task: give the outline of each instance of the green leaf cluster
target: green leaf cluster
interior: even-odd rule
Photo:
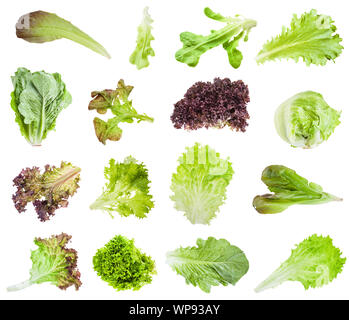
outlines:
[[[125,237],[119,235],[110,240],[103,248],[99,249],[93,258],[93,263],[94,269],[104,282],[105,281],[111,286],[118,291],[123,290],[138,290],[145,285],[152,283],[152,276],[156,274],[155,263],[151,258],[140,251],[134,244],[134,240],[130,240]]]

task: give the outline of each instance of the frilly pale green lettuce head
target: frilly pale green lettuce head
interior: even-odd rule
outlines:
[[[275,114],[275,123],[276,129],[281,138],[290,144],[294,147],[301,147],[307,149],[313,148],[319,145],[328,139],[335,129],[340,123],[339,117],[340,119],[341,112],[332,109],[326,102],[321,94],[311,91],[307,91],[295,95],[279,106]]]

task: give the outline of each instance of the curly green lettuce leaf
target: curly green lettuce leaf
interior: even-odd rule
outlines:
[[[107,181],[102,194],[90,207],[93,210],[101,210],[109,213],[111,217],[114,217],[114,213],[118,212],[121,216],[126,217],[133,215],[141,219],[146,217],[150,210],[154,207],[154,203],[152,200],[152,195],[149,194],[149,187],[150,181],[148,175],[148,171],[143,163],[139,163],[132,157],[128,157],[121,163],[117,163],[114,159],[110,159],[109,166],[105,168],[105,177]]]
[[[256,26],[257,22],[254,20],[244,18],[240,16],[230,17],[225,17],[218,13],[213,12],[210,8],[205,8],[204,12],[207,17],[217,21],[226,23],[226,26],[218,30],[212,30],[210,34],[206,36],[199,35],[189,32],[184,32],[180,34],[180,40],[183,44],[182,48],[176,52],[175,57],[177,61],[184,63],[191,67],[195,67],[199,62],[201,55],[211,49],[221,45],[227,52],[230,64],[233,68],[238,68],[241,64],[243,57],[242,53],[237,48],[241,39],[248,42],[248,36],[252,28]]]
[[[321,94],[311,91],[307,91],[295,95],[279,106],[275,114],[275,127],[280,137],[294,147],[301,147],[307,149],[313,148],[328,140],[335,129],[340,123],[341,112],[335,110],[328,105]]]
[[[269,61],[287,59],[292,59],[297,62],[301,57],[308,67],[312,64],[325,66],[328,61],[334,61],[342,53],[343,47],[340,43],[342,40],[339,35],[335,33],[337,29],[331,17],[326,15],[319,15],[315,9],[298,17],[294,14],[290,28],[283,27],[282,33],[266,43],[256,58],[258,65]]]
[[[67,207],[69,203],[68,199],[74,195],[79,187],[80,175],[81,169],[66,162],[62,162],[60,167],[46,165],[44,173],[41,173],[39,168],[36,167],[23,169],[19,175],[13,180],[14,184],[18,189],[12,198],[15,206],[19,213],[25,212],[28,203],[32,202],[40,221],[45,222],[55,215],[55,211],[58,209]]]
[[[93,263],[94,269],[102,280],[107,282],[111,286],[118,291],[125,290],[140,290],[143,286],[152,282],[152,276],[156,274],[155,263],[150,256],[148,256],[139,250],[134,244],[134,240],[130,240],[125,237],[118,235],[112,239],[102,248],[98,250],[93,258]]]
[[[314,235],[297,245],[295,249],[293,249],[290,257],[264,281],[254,290],[257,292],[261,292],[267,289],[273,288],[281,284],[286,281],[298,281],[303,285],[306,290],[310,288],[319,288],[330,283],[332,281],[341,273],[347,258],[341,258],[341,251],[333,245],[332,238]]]
[[[48,282],[63,290],[74,285],[77,291],[82,284],[80,280],[80,273],[77,267],[77,262],[78,258],[76,250],[72,249],[66,247],[67,243],[71,240],[71,236],[63,233],[59,235],[53,236],[47,239],[35,238],[34,243],[38,248],[31,253],[32,267],[30,271],[30,279],[17,285],[6,288],[10,292],[21,290],[35,284],[39,284]]]
[[[136,48],[130,57],[130,63],[136,65],[138,70],[149,66],[149,61],[148,56],[155,56],[155,52],[151,46],[151,42],[154,38],[151,32],[152,30],[152,25],[153,21],[148,11],[150,8],[146,7],[143,12],[143,19],[141,24],[138,28],[138,35]]]
[[[208,146],[203,146],[197,143],[193,147],[189,148],[179,159],[179,165],[176,172],[172,177],[171,189],[173,193],[171,197],[175,204],[176,209],[183,212],[188,219],[193,224],[209,224],[219,210],[219,208],[224,202],[226,198],[226,190],[234,174],[231,163],[227,160],[221,159],[219,154]]]
[[[32,73],[28,70],[20,67],[12,78],[14,89],[11,95],[11,107],[14,111],[16,115],[16,121],[20,128],[22,134],[30,144],[37,146],[41,145],[42,141],[47,137],[48,132],[55,129],[56,119],[62,110],[72,103],[72,99],[70,94],[66,89],[65,85],[58,73],[50,74],[43,71]]]
[[[91,93],[92,99],[88,107],[89,110],[95,110],[100,114],[106,114],[109,110],[113,113],[114,117],[109,119],[106,121],[96,117],[93,121],[96,135],[98,140],[105,145],[107,140],[114,141],[119,141],[122,136],[122,130],[118,125],[123,122],[128,123],[132,123],[136,120],[138,123],[142,121],[152,122],[155,120],[145,114],[139,114],[132,105],[132,101],[128,98],[133,89],[132,85],[127,87],[122,79],[118,82],[118,86],[115,91],[109,89],[101,91],[95,91]]]
[[[265,169],[262,174],[262,180],[263,182],[273,194],[267,194],[260,196],[256,196],[253,201],[254,208],[261,214],[274,214],[282,212],[293,205],[299,204],[310,205],[327,203],[333,201],[341,201],[342,199],[323,191],[322,187],[300,176],[293,170],[281,165],[272,165]]]
[[[197,286],[206,293],[210,292],[212,286],[222,285],[226,286],[230,284],[235,285],[248,271],[249,267],[249,263],[244,253],[238,248],[232,245],[226,240],[222,239],[218,240],[210,236],[207,240],[197,239],[197,247],[192,247],[180,248],[174,251],[167,253],[167,262],[175,272],[185,278],[187,284],[191,284],[196,287]]]
[[[61,18],[55,14],[42,11],[35,11],[22,16],[16,25],[16,31],[17,37],[32,43],[43,43],[65,38],[84,46],[110,59],[110,56],[104,47],[97,42],[85,33],[69,22]]]

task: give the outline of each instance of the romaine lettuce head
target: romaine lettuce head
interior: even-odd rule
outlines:
[[[20,128],[22,134],[31,145],[39,146],[46,137],[49,131],[55,130],[56,120],[61,111],[71,104],[72,98],[60,76],[58,73],[51,74],[43,71],[31,73],[30,71],[24,68],[19,68],[12,78],[14,89],[11,95],[11,107],[14,111],[16,115],[16,121]]]
[[[307,91],[295,95],[279,106],[275,114],[275,126],[277,131],[281,138],[290,144],[294,147],[301,147],[307,149],[316,147],[328,139],[335,129],[340,123],[339,117],[340,119],[341,112],[332,109],[326,102],[321,94],[311,91]]]

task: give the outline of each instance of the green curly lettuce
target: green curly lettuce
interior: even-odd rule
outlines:
[[[272,165],[265,169],[262,174],[262,180],[263,182],[273,194],[267,194],[260,196],[256,196],[253,201],[254,208],[261,214],[274,214],[282,212],[291,206],[298,204],[311,205],[327,203],[333,201],[342,201],[342,199],[323,191],[322,187],[300,176],[293,170],[281,165]]]
[[[62,234],[53,236],[47,239],[35,238],[34,243],[38,248],[31,253],[32,267],[30,271],[30,279],[19,284],[6,289],[10,292],[21,290],[35,284],[39,284],[48,282],[63,290],[74,285],[77,291],[82,284],[80,280],[80,273],[77,267],[77,253],[74,249],[66,248],[67,243],[71,240],[71,236],[63,233]]]
[[[209,293],[212,286],[222,285],[226,286],[230,284],[235,285],[248,271],[249,267],[249,263],[244,253],[238,248],[232,245],[226,240],[222,239],[218,240],[210,236],[207,240],[197,239],[197,247],[192,247],[180,248],[174,251],[167,253],[167,262],[176,273],[182,276],[186,279],[187,284],[191,284],[198,287],[205,292]]]
[[[154,22],[148,12],[149,8],[145,7],[143,11],[143,19],[141,24],[138,28],[138,32],[137,45],[134,51],[130,57],[130,63],[136,65],[138,70],[149,66],[148,56],[155,56],[155,52],[151,46],[151,42],[154,38],[151,32],[153,27],[150,25]]]
[[[21,133],[30,144],[38,147],[47,136],[48,132],[54,130],[57,118],[61,111],[71,104],[72,98],[60,76],[58,73],[50,74],[43,71],[31,73],[27,68],[19,68],[12,78],[14,90],[11,95],[11,107],[16,115],[16,121],[20,128]]]
[[[149,193],[149,186],[150,182],[148,176],[148,171],[143,163],[139,163],[132,157],[128,157],[121,163],[117,163],[114,159],[110,159],[109,166],[105,168],[105,177],[107,181],[103,193],[90,207],[93,210],[101,210],[107,212],[112,217],[114,217],[114,213],[118,212],[121,216],[126,217],[133,215],[141,219],[146,217],[149,212],[154,206],[153,197]]]
[[[227,160],[221,159],[219,153],[217,153],[207,145],[205,147],[197,143],[193,147],[185,149],[187,150],[179,159],[179,165],[176,172],[172,177],[171,189],[173,193],[171,197],[175,204],[175,208],[180,211],[183,211],[185,215],[192,224],[209,224],[219,210],[219,208],[224,202],[226,198],[226,190],[234,174],[231,163]]]
[[[254,290],[257,292],[261,292],[267,289],[273,288],[281,284],[286,281],[297,281],[301,283],[306,290],[310,288],[318,288],[328,284],[336,278],[338,274],[340,274],[347,259],[341,257],[341,251],[333,245],[332,238],[314,235],[313,235],[297,245],[295,249],[293,249],[290,257],[264,281]]]
[[[328,105],[321,94],[311,91],[307,91],[295,95],[279,106],[275,114],[275,127],[280,137],[294,147],[299,147],[307,149],[314,148],[316,147],[328,139],[340,123],[341,112],[335,110]]]
[[[93,263],[94,269],[104,282],[105,281],[111,286],[118,291],[125,290],[140,290],[143,286],[152,282],[152,276],[156,274],[155,263],[152,258],[141,252],[134,244],[134,240],[130,240],[125,237],[119,235],[110,240],[104,247],[98,250],[93,258]]]
[[[315,9],[298,17],[294,14],[290,28],[283,27],[282,33],[266,43],[256,58],[258,65],[268,61],[286,59],[292,59],[297,62],[301,57],[308,67],[312,64],[325,66],[328,61],[333,61],[342,53],[343,47],[340,43],[342,40],[339,35],[335,33],[337,29],[331,17],[326,15],[319,15]]]
[[[243,57],[242,53],[237,48],[241,39],[247,43],[249,34],[252,28],[256,27],[257,23],[255,20],[247,19],[237,15],[234,17],[225,17],[218,13],[213,12],[210,8],[206,7],[204,10],[205,15],[209,18],[221,22],[226,23],[226,26],[218,30],[212,30],[210,34],[206,36],[199,35],[189,32],[184,32],[180,34],[180,40],[183,44],[182,48],[176,52],[175,57],[177,61],[184,63],[191,67],[195,67],[199,62],[201,55],[211,49],[221,45],[226,50],[231,66],[235,68],[239,68],[241,64]]]

